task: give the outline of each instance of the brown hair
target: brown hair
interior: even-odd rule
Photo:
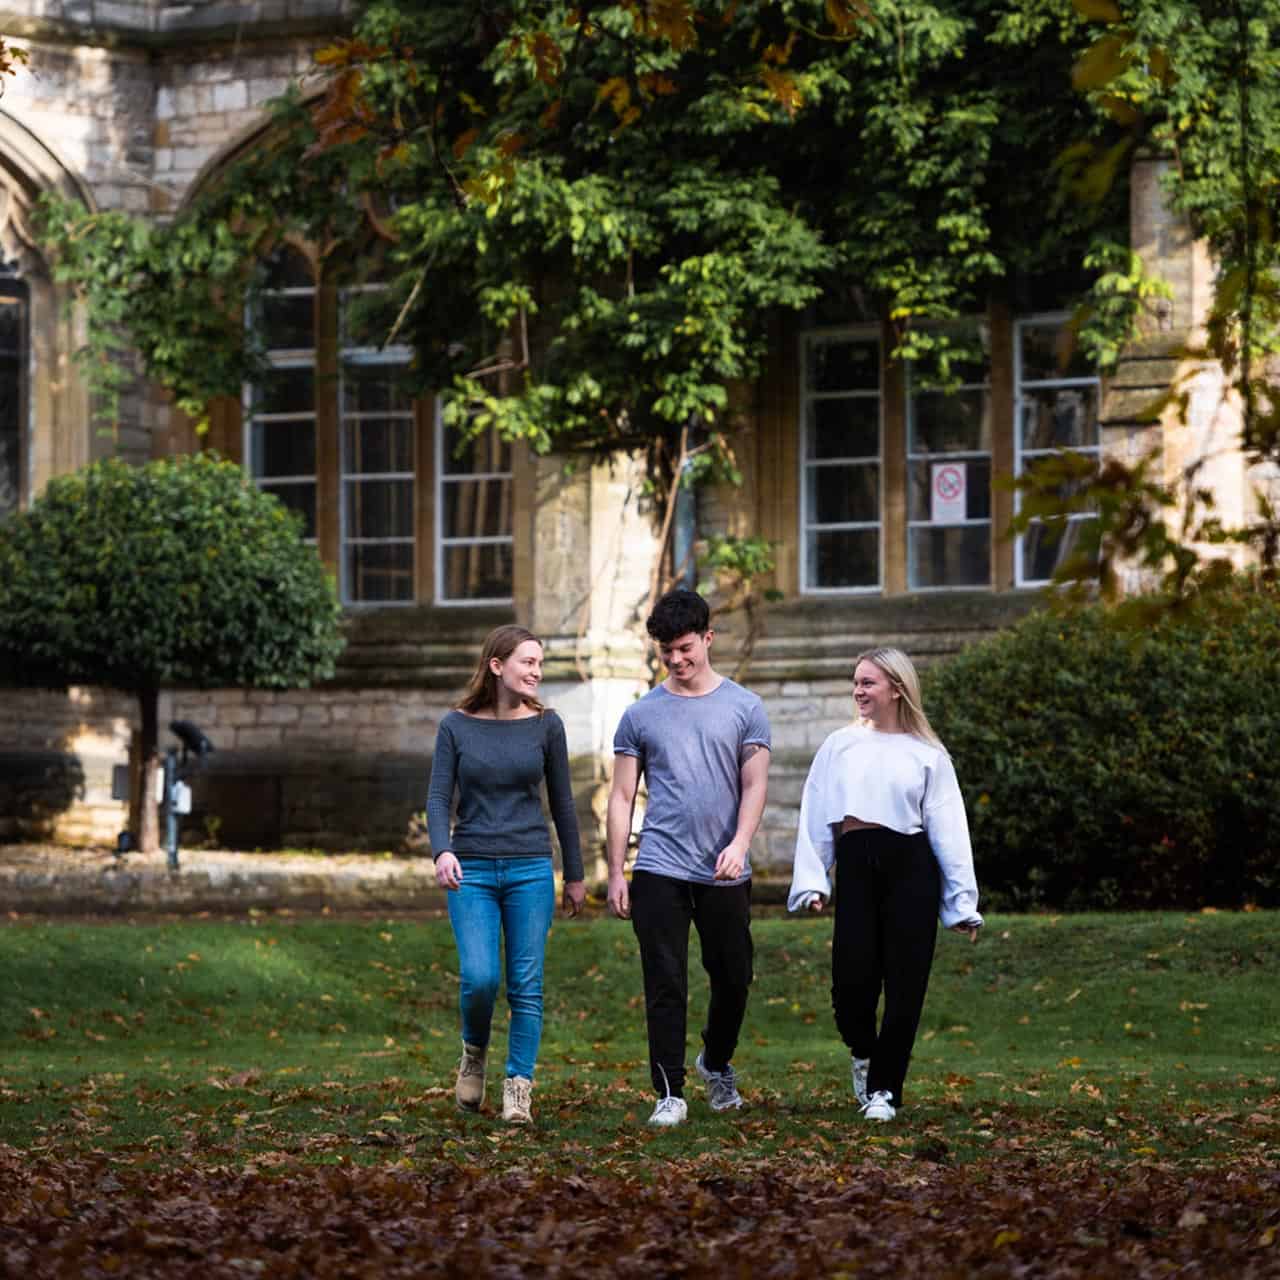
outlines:
[[[522,643],[531,640],[542,646],[541,640],[525,628],[512,624],[496,627],[486,638],[480,658],[457,709],[471,714],[495,708],[498,700],[497,687],[499,678],[490,668],[490,662],[494,659],[504,663]],[[524,696],[522,700],[526,706],[540,714],[546,709],[536,697]]]
[[[858,654],[854,661],[854,672],[861,661],[869,661],[881,670],[900,696],[899,711],[900,723],[906,732],[929,744],[945,751],[945,748],[930,724],[923,707],[919,680],[914,666],[905,653],[894,647],[877,647]]]

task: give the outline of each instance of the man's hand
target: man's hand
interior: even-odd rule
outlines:
[[[444,850],[435,857],[434,866],[437,883],[446,890],[456,891],[460,886],[463,877],[463,873],[457,858],[451,851]]]
[[[563,910],[570,918],[575,917],[582,911],[586,896],[585,881],[581,880],[565,881],[563,886],[562,901]]]
[[[621,919],[630,919],[630,909],[629,886],[625,878],[621,873],[609,875],[608,888],[608,906],[611,913]]]
[[[978,941],[981,926],[962,922],[956,925],[950,926],[951,931],[967,935],[972,944]]]
[[[746,860],[747,849],[731,844],[721,851],[715,863],[714,878],[718,880],[729,881],[738,879],[742,876]]]
[[[827,900],[820,894],[814,894],[807,906],[808,910],[815,913],[819,913],[823,911]]]

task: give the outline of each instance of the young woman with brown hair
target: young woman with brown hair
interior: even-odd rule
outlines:
[[[459,954],[463,1051],[455,1088],[455,1100],[463,1109],[478,1110],[483,1099],[491,1022],[501,977],[500,952],[505,938],[506,990],[511,1016],[503,1096],[503,1119],[513,1123],[529,1123],[534,1069],[541,1036],[545,945],[554,910],[552,847],[540,800],[544,782],[564,864],[564,910],[577,916],[586,894],[563,722],[536,697],[542,674],[542,643],[526,629],[508,624],[491,631],[463,699],[439,724],[426,809],[437,882],[448,891],[448,910]],[[450,813],[455,791],[458,795],[457,819],[450,831]]]

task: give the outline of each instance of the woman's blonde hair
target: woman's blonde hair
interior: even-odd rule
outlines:
[[[541,640],[525,628],[512,624],[496,627],[486,638],[477,666],[470,679],[463,697],[457,705],[457,709],[471,714],[495,708],[498,701],[498,677],[490,668],[491,660],[505,662],[522,643],[531,640],[542,646]],[[523,704],[540,714],[546,709],[536,697],[523,695]]]
[[[944,751],[946,749],[932,727],[924,710],[919,679],[914,665],[905,653],[895,647],[876,647],[857,654],[853,664],[854,673],[862,661],[871,662],[883,672],[899,696],[899,713],[901,726],[906,732]]]

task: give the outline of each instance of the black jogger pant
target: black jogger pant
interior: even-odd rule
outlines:
[[[926,994],[936,940],[941,875],[925,834],[906,836],[882,827],[850,831],[839,837],[835,849],[837,874],[832,965],[832,997],[837,1029],[854,1056],[870,1059],[867,1092],[890,1091],[894,1106],[901,1106],[903,1085]],[[884,1008],[878,1032],[875,1013],[883,989]]]
[[[705,1067],[718,1072],[729,1064],[738,1041],[753,975],[753,947],[750,929],[751,881],[738,885],[715,885],[690,882],[636,870],[630,885],[631,917],[641,954],[652,1083],[659,1096],[683,1096],[687,1021],[689,928],[692,922],[699,935],[703,966],[709,977],[710,997],[705,1027],[702,1032]]]

